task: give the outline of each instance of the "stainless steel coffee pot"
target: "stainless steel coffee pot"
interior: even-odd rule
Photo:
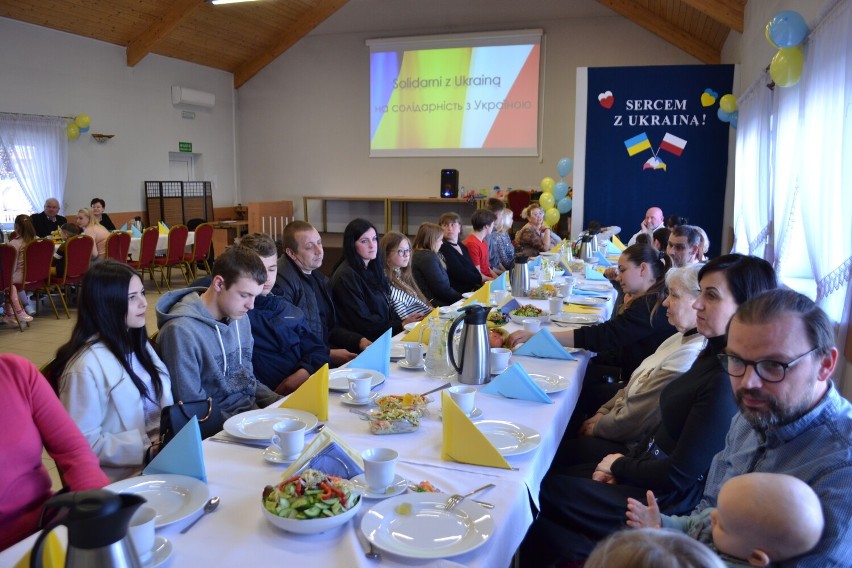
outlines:
[[[491,308],[477,304],[472,304],[459,309],[464,313],[454,320],[450,328],[447,347],[451,362],[459,375],[459,383],[475,385],[488,383],[491,379],[490,348],[489,335],[487,325],[487,316]],[[458,363],[456,359],[453,348],[453,337],[456,329],[463,319],[464,323],[458,349]]]
[[[512,290],[512,295],[516,297],[525,297],[530,287],[530,278],[528,264],[528,257],[523,254],[516,254],[514,261],[514,265],[510,273],[510,283]]]

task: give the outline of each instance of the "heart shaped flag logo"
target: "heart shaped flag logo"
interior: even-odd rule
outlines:
[[[701,103],[703,107],[708,107],[713,105],[716,101],[718,97],[718,93],[708,88],[702,93],[701,98]]]
[[[611,91],[606,91],[599,94],[598,99],[601,106],[609,110],[614,104],[614,99],[613,95]]]

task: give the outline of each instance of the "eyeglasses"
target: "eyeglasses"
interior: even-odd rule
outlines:
[[[805,353],[786,363],[773,360],[767,360],[753,361],[744,359],[733,355],[721,354],[716,356],[725,370],[730,376],[739,378],[744,376],[748,366],[752,366],[760,379],[765,382],[776,383],[783,381],[786,375],[787,369],[795,365],[799,362],[806,356],[816,351],[819,347],[815,347]]]
[[[397,249],[397,251],[396,252],[398,256],[409,256],[411,253],[411,249]]]

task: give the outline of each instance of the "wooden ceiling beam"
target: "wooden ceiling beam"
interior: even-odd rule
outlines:
[[[265,49],[254,57],[241,64],[234,72],[234,88],[238,89],[260,71],[317,26],[347,3],[349,0],[320,0],[315,7],[307,12],[285,31],[279,41]]]
[[[658,16],[648,11],[647,7],[643,6],[632,0],[597,0],[602,4],[635,23],[695,57],[706,64],[720,64],[721,56],[719,50],[695,38],[692,34],[670,22],[663,20]]]
[[[742,34],[744,27],[744,8],[743,3],[738,0],[680,0],[685,4],[697,10],[712,19]]]
[[[179,24],[195,10],[204,4],[206,0],[174,0],[167,11],[150,26],[144,30],[129,42],[127,48],[127,66],[132,67],[138,63],[163,39]]]

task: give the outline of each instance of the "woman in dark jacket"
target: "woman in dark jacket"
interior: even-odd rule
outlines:
[[[439,224],[443,230],[444,236],[440,251],[444,259],[451,287],[462,293],[476,291],[483,285],[483,276],[476,267],[465,245],[458,240],[461,229],[461,219],[456,213],[444,213],[439,219]]]
[[[332,277],[332,287],[334,303],[342,326],[359,333],[373,342],[391,327],[396,335],[403,330],[403,323],[421,320],[423,315],[412,315],[402,322],[392,308],[390,301],[390,285],[383,271],[384,260],[378,245],[377,229],[369,221],[359,218],[350,222],[344,230],[343,239],[343,256]]]
[[[432,223],[422,223],[419,228],[413,243],[412,271],[416,283],[425,296],[434,306],[446,306],[454,303],[462,299],[462,295],[451,286],[444,262],[438,252],[443,242],[443,230],[439,225]]]
[[[541,484],[541,514],[529,531],[522,546],[522,557],[536,565],[580,560],[588,556],[596,541],[624,527],[627,496],[644,501],[646,490],[653,489],[664,514],[686,514],[696,505],[702,494],[705,476],[715,454],[723,448],[730,421],[737,410],[728,376],[715,356],[725,348],[727,324],[739,305],[750,298],[776,286],[776,276],[770,264],[756,257],[733,254],[715,258],[699,271],[700,295],[693,305],[697,312],[697,331],[710,341],[689,370],[669,384],[661,393],[661,425],[630,451],[616,443],[601,449],[601,461],[566,466],[555,462]],[[546,551],[541,544],[545,542],[550,545]]]

